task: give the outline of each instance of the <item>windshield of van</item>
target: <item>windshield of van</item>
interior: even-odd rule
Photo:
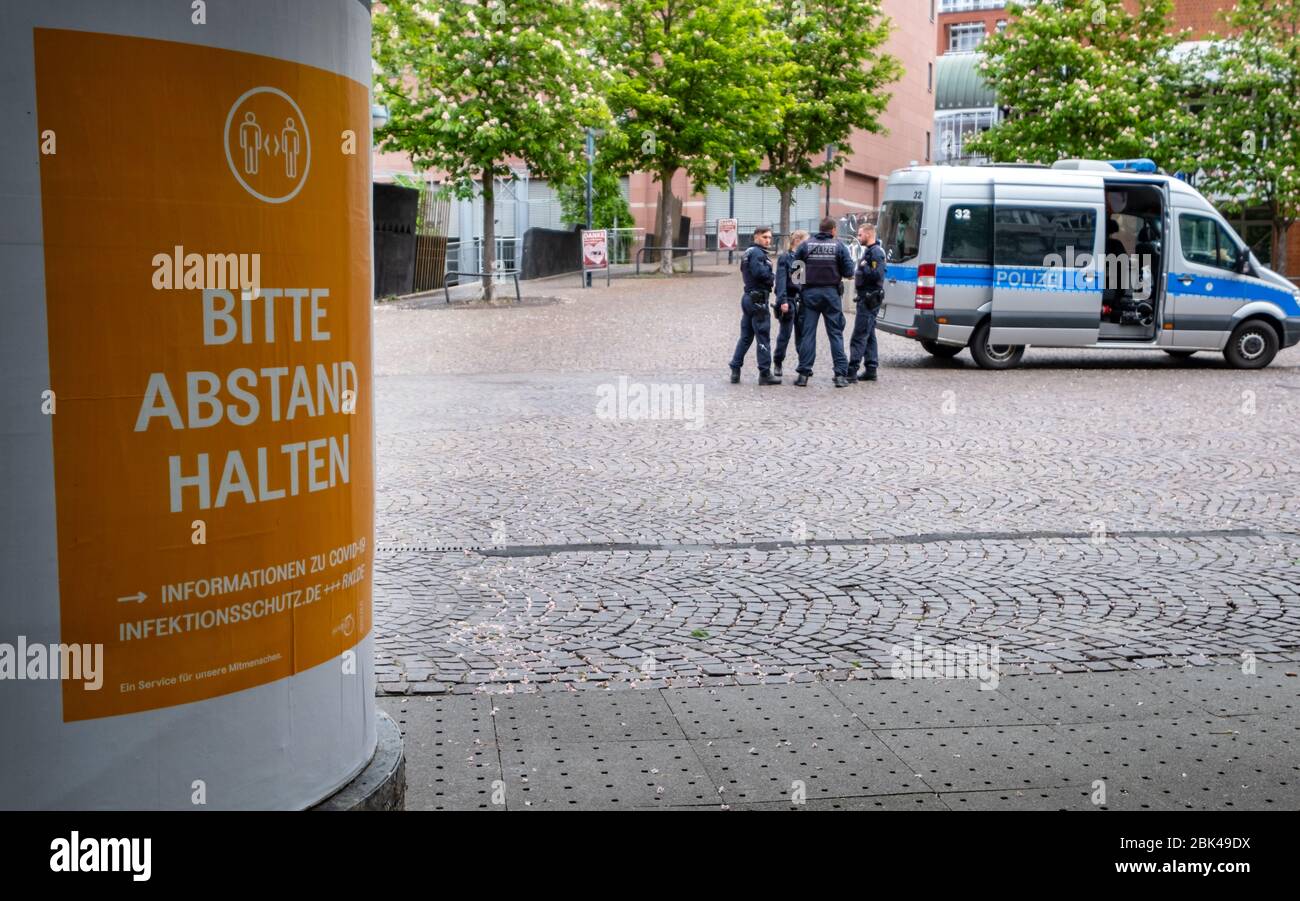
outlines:
[[[923,204],[918,201],[888,201],[882,206],[879,222],[878,235],[889,262],[901,263],[916,257],[919,253],[919,241]]]

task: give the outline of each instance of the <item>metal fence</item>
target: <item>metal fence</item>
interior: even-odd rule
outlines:
[[[456,286],[478,280],[483,269],[483,239],[476,237],[468,240],[452,240],[447,242],[444,269],[446,286]],[[494,239],[495,259],[493,269],[497,283],[503,283],[519,273],[522,260],[522,238],[515,236],[499,236]]]
[[[779,253],[786,249],[789,234],[800,229],[814,235],[818,231],[821,221],[819,217],[815,219],[791,220],[789,233],[779,232],[775,223],[739,223],[737,252],[743,252],[752,244],[753,232],[757,227],[769,227],[773,229],[772,251]],[[837,236],[847,244],[856,253],[858,244],[855,233],[861,224],[876,224],[879,214],[878,208],[871,208],[857,213],[845,214],[837,219]],[[691,228],[690,246],[695,250],[715,252],[715,261],[720,259],[723,252],[717,249],[717,226],[715,221]]]

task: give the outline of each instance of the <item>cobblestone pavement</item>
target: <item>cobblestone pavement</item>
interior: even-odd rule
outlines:
[[[1163,354],[1029,350],[1024,368],[1002,373],[979,371],[964,353],[954,361],[933,360],[914,342],[881,335],[882,381],[833,390],[824,334],[811,387],[785,386],[758,388],[751,354],[742,385],[729,385],[726,365],[738,327],[739,280],[731,270],[707,270],[693,278],[626,280],[584,292],[575,281],[543,283],[529,292],[561,301],[512,309],[379,308],[376,312],[378,472],[375,620],[380,688],[385,694],[736,685],[886,675],[900,645],[996,644],[1006,675],[1210,664],[1253,653],[1263,660],[1296,660],[1300,649],[1300,482],[1295,461],[1300,454],[1300,350],[1287,350],[1263,372],[1234,372],[1212,353],[1179,363]],[[667,391],[677,418],[641,419],[630,402],[653,386]]]

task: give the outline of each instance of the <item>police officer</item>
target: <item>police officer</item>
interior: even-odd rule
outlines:
[[[828,216],[820,222],[818,233],[795,250],[794,259],[804,263],[804,283],[801,331],[798,348],[798,371],[797,386],[806,386],[813,371],[816,349],[816,328],[819,315],[823,317],[833,359],[835,388],[849,385],[847,358],[843,346],[844,315],[842,309],[843,280],[854,276],[854,263],[848,248],[835,237],[836,221]]]
[[[854,273],[855,299],[855,323],[850,342],[849,355],[849,380],[873,381],[877,379],[878,353],[875,329],[877,313],[883,301],[886,257],[873,225],[864,224],[858,228],[858,239],[864,250]],[[865,365],[861,376],[857,375],[858,363]]]
[[[782,368],[793,330],[796,355],[802,332],[800,303],[803,284],[803,265],[794,260],[794,252],[808,237],[808,231],[798,229],[790,234],[787,251],[779,256],[776,272],[776,293],[775,310],[780,324],[775,346],[773,376],[782,377]]]
[[[741,303],[742,309],[741,332],[730,363],[731,374],[730,381],[734,384],[739,382],[741,369],[751,343],[756,342],[760,385],[780,385],[782,380],[771,375],[770,321],[768,307],[768,295],[774,285],[774,274],[766,252],[772,241],[771,229],[766,227],[755,228],[752,244],[742,256],[740,264],[744,285],[744,292]]]

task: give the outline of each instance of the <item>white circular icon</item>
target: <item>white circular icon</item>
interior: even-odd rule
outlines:
[[[290,96],[278,88],[263,86],[249,89],[233,103],[226,117],[223,135],[224,150],[230,170],[242,187],[256,198],[268,203],[283,203],[295,197],[307,179],[311,160],[311,146],[309,129],[300,108]],[[245,110],[236,121],[236,114],[248,99],[260,94],[269,94],[284,99],[293,113],[284,117],[283,123],[259,121],[254,110]],[[280,196],[267,195],[249,183],[263,173],[263,156],[274,158],[265,165],[273,165],[283,170],[283,178],[278,179],[293,186]],[[242,158],[238,166],[232,154],[232,122],[237,130],[237,139],[233,142],[240,150]]]

